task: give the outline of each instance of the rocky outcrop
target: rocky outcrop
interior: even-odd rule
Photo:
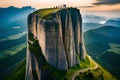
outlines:
[[[86,52],[83,40],[82,29],[82,20],[81,15],[79,10],[75,8],[67,8],[65,9],[61,9],[56,12],[54,12],[47,17],[49,18],[43,19],[41,16],[41,15],[34,13],[30,14],[28,18],[28,34],[33,34],[35,40],[38,40],[39,44],[40,48],[41,46],[42,54],[43,54],[46,61],[50,64],[56,68],[64,70],[70,69],[68,68],[75,66],[76,64],[80,64],[80,59],[83,60],[85,59],[85,56]],[[29,60],[30,62],[30,58],[28,58],[29,56],[27,57],[27,61]],[[32,36],[28,36],[28,40],[30,37]],[[31,66],[31,63],[27,63],[30,64]],[[35,59],[34,63],[36,61]],[[34,57],[36,57],[35,55]],[[39,73],[41,72],[37,72]],[[40,74],[36,74],[38,75]],[[27,54],[28,56],[28,53]],[[34,53],[33,54],[34,56]]]

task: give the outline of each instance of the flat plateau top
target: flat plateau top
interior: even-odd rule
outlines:
[[[57,12],[61,10],[79,10],[76,8],[44,8],[46,9],[41,9],[34,12],[34,14],[35,14],[39,15],[42,19],[46,19],[52,14]]]

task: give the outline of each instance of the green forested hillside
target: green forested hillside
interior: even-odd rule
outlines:
[[[120,59],[120,35],[119,37],[120,33],[120,28],[115,27],[111,26],[105,26],[97,29],[91,30],[90,30],[84,33],[84,35],[85,43],[88,54],[92,56],[94,59],[95,60],[99,63],[105,68],[109,71],[114,75],[118,77],[119,77],[120,73],[119,74],[120,70],[119,68],[120,62],[119,63]]]

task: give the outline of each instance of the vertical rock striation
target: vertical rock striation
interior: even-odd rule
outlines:
[[[66,9],[61,9],[55,12],[54,11],[45,19],[43,19],[41,15],[36,13],[33,13],[29,15],[28,20],[28,34],[29,34],[28,38],[30,41],[30,38],[34,36],[35,41],[36,40],[38,40],[39,45],[46,61],[50,64],[56,68],[63,70],[66,70],[70,68],[71,67],[75,66],[76,64],[80,64],[80,59],[83,60],[85,59],[85,56],[86,52],[83,40],[82,29],[82,20],[81,15],[78,9],[74,8],[64,8]],[[39,59],[35,59],[38,57],[33,54],[35,53],[31,54],[29,53],[31,52],[27,52],[27,76],[32,75],[28,73],[32,70],[30,66],[33,64],[37,66],[34,66],[36,70],[39,70],[37,73],[38,77],[40,74],[39,63],[37,63],[41,61],[36,61]],[[30,36],[31,33],[33,36]],[[30,58],[33,57],[32,59]],[[33,60],[35,61],[30,61]],[[34,56],[31,56],[32,55]],[[31,63],[32,62],[34,63]]]

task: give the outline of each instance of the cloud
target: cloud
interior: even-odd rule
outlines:
[[[78,8],[93,8],[95,6],[75,6]]]
[[[98,1],[92,4],[96,5],[111,5],[120,4],[120,0],[96,0]]]

